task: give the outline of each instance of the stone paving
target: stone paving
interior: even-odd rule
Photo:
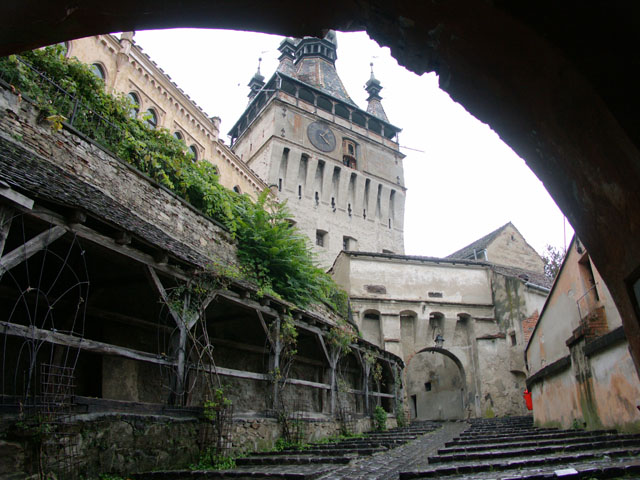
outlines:
[[[438,449],[443,446],[445,442],[451,440],[468,427],[467,422],[443,422],[442,427],[435,431],[421,436],[417,439],[392,450],[365,458],[357,460],[346,466],[332,471],[320,478],[324,480],[348,479],[353,480],[385,480],[398,479],[399,472],[414,468],[416,469],[427,466],[427,460],[428,456],[436,453]]]

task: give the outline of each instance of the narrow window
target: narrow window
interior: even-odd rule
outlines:
[[[278,191],[282,191],[283,182],[282,178],[279,178],[278,181]]]
[[[315,202],[316,206],[319,205],[320,198],[319,196],[319,192],[316,191],[315,194]]]
[[[335,212],[336,210],[336,206],[335,197],[332,197],[331,200],[331,206],[333,211]]]
[[[516,337],[515,333],[511,333],[510,336],[511,341],[511,345],[514,346],[517,344]]]
[[[140,102],[138,95],[134,92],[130,92],[127,96],[131,104],[130,111],[129,109],[129,114],[130,118],[137,118],[138,114],[139,114]]]
[[[106,73],[104,68],[101,64],[97,63],[93,63],[90,68],[93,74],[98,78],[104,82],[105,82],[106,78]]]
[[[351,216],[352,216],[352,210],[351,203],[349,203],[348,206],[348,215]]]
[[[325,246],[325,244],[327,232],[322,230],[316,230],[316,245],[321,247]]]
[[[191,145],[189,148],[190,153],[193,155],[193,160],[194,162],[198,160],[198,153],[197,148],[195,145]]]
[[[301,199],[302,197],[302,185],[298,185],[298,199]]]
[[[175,132],[174,133],[174,138],[176,138],[178,140],[183,141],[184,139],[183,135],[178,131],[177,131]]]
[[[146,111],[145,120],[146,123],[149,128],[154,129],[157,127],[158,123],[158,117],[154,109],[150,108]]]

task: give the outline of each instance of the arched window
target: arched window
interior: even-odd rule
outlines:
[[[157,127],[158,123],[158,119],[157,114],[153,108],[149,108],[146,112],[145,117],[145,121],[148,127],[152,129],[158,128]]]
[[[237,185],[233,187],[233,191],[238,194],[241,194],[242,193],[240,187]]]
[[[138,96],[135,92],[129,92],[127,96],[132,105],[131,106],[129,113],[130,118],[135,118],[138,116],[139,112],[140,104],[140,100]]]
[[[93,63],[90,68],[93,74],[104,82],[106,79],[106,73],[104,68],[101,64],[97,63]]]
[[[184,140],[184,137],[181,132],[177,131],[173,134],[176,139],[182,141]]]
[[[198,156],[198,151],[196,146],[195,145],[191,145],[189,148],[190,153],[193,155],[193,161],[197,161],[199,157]]]

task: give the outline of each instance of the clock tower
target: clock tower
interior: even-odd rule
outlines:
[[[349,96],[336,71],[337,43],[335,32],[330,31],[324,38],[284,39],[280,46],[280,65],[273,75],[258,91],[253,85],[249,105],[229,133],[233,149],[249,167],[276,189],[280,201],[286,201],[296,226],[309,237],[320,265],[328,269],[341,250],[404,254],[403,230],[405,193],[402,163],[404,156],[399,150],[397,135],[401,130],[390,123],[382,107],[380,93],[382,86],[372,73],[365,87],[369,94],[367,110],[360,109]]]

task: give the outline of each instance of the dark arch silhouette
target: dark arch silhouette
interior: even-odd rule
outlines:
[[[630,287],[640,279],[640,192],[640,131],[637,127],[640,96],[636,94],[640,68],[640,57],[628,55],[624,46],[640,44],[640,2],[590,2],[541,0],[536,2],[453,0],[445,2],[358,2],[354,0],[330,0],[320,3],[254,0],[222,1],[184,0],[179,2],[71,0],[26,0],[0,3],[0,55],[92,34],[141,29],[178,27],[231,28],[296,36],[321,35],[325,29],[365,30],[381,45],[388,46],[400,64],[419,74],[430,71],[438,72],[441,88],[479,120],[490,125],[529,165],[567,216],[607,284],[618,307],[636,366],[640,365],[640,309]]]

